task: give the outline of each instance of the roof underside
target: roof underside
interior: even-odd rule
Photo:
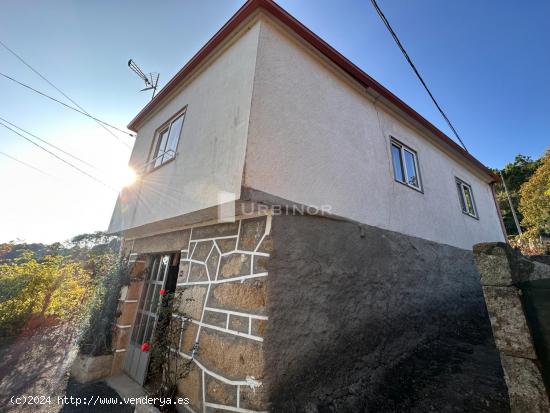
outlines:
[[[137,115],[128,125],[129,130],[137,131],[139,124],[172,92],[230,35],[239,25],[259,9],[265,10],[296,33],[329,60],[364,87],[372,90],[382,97],[393,107],[413,121],[426,129],[442,141],[447,148],[466,160],[470,164],[494,181],[499,181],[499,177],[435,126],[383,86],[359,68],[271,0],[248,0],[236,13],[196,54]]]

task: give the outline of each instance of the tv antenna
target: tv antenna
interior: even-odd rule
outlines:
[[[142,91],[153,90],[151,99],[153,99],[155,95],[157,87],[159,77],[159,73],[152,72],[154,73],[145,74],[137,64],[131,58],[128,62],[128,67],[140,77],[144,81],[146,88],[139,90]]]

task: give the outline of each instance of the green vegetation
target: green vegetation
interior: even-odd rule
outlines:
[[[525,236],[529,239],[536,239],[542,235],[550,235],[550,149],[545,154],[539,161],[539,165],[527,182],[522,185],[520,189],[520,195],[519,210],[523,216],[522,223],[527,229]]]
[[[22,328],[31,328],[44,324],[53,324],[66,322],[77,323],[83,327],[88,325],[82,336],[81,345],[90,353],[104,353],[109,351],[111,324],[116,315],[116,303],[123,279],[118,255],[119,239],[100,232],[90,234],[82,234],[63,244],[59,243],[48,245],[41,244],[9,243],[0,244],[0,343],[16,336]]]
[[[496,173],[501,173],[506,183],[510,197],[522,229],[523,235],[519,237],[513,218],[512,212],[503,186],[500,182],[496,187],[497,202],[501,211],[506,230],[512,243],[522,249],[524,253],[547,253],[550,248],[546,240],[550,235],[550,149],[544,156],[537,160],[532,160],[529,156],[517,155],[513,163],[509,163],[501,170],[495,170]]]
[[[192,364],[192,360],[183,357],[172,349],[178,349],[180,340],[184,334],[191,319],[187,314],[179,310],[179,305],[182,301],[183,289],[179,289],[174,293],[167,293],[162,295],[162,300],[158,312],[157,326],[151,345],[151,352],[149,370],[150,396],[160,400],[169,399],[173,400],[177,397],[178,389],[178,383],[189,374]],[[174,405],[163,405],[157,404],[156,406],[162,412],[177,412]]]

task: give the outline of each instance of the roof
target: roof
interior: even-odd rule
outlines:
[[[377,93],[398,109],[432,133],[443,142],[445,146],[466,160],[483,173],[488,175],[496,182],[500,181],[499,177],[430,122],[391,92],[350,61],[282,8],[271,0],[248,0],[231,18],[191,59],[139,113],[132,120],[128,125],[129,130],[137,131],[137,125],[149,114],[173,91],[184,81],[191,72],[196,68],[244,21],[259,9],[265,10],[292,30],[324,56],[365,88],[369,88]]]

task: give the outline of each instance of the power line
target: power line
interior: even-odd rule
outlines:
[[[16,158],[4,152],[0,151],[0,155],[1,154],[23,165],[40,173],[50,177],[55,178],[50,174],[34,166]]]
[[[127,146],[129,146],[124,142],[110,130],[106,128],[106,127],[103,123],[96,119],[87,111],[75,101],[56,86],[37,70],[28,63],[19,55],[0,40],[0,44],[31,70],[51,86],[71,102],[79,109],[87,115],[93,119],[104,129],[111,135]]]
[[[389,22],[375,0],[371,0],[371,2],[376,11],[393,38],[399,48],[409,64],[425,89],[438,110],[466,152],[467,152],[467,148],[461,139],[457,131],[452,124],[449,119],[440,106],[431,92],[426,83],[422,77],[406,51],[400,41],[397,35],[392,28]]]
[[[0,125],[4,127],[12,132],[36,146],[66,164],[75,169],[81,173],[97,182],[110,189],[116,192],[116,190],[107,184],[73,164],[35,142],[13,129],[7,125],[0,121]]]
[[[0,116],[0,121],[2,121],[36,139],[42,142],[72,158],[96,170],[100,170],[98,168],[84,160],[72,154],[53,144],[18,126],[1,117]]]
[[[126,134],[134,138],[134,135],[108,123],[99,119],[80,110],[42,92],[5,74],[0,72],[0,76],[2,76],[30,90],[43,96],[64,106],[83,115],[88,117],[114,129],[121,132]],[[124,142],[120,141],[125,145],[131,147]]]

